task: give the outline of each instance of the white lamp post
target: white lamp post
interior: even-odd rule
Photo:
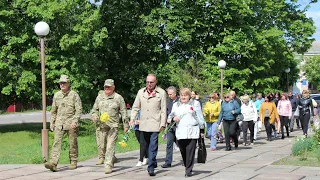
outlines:
[[[288,69],[285,69],[285,71],[287,75],[287,89],[289,93],[289,82],[288,75],[290,72],[290,68],[286,68]]]
[[[221,95],[220,96],[222,100],[223,98],[223,80],[224,70],[226,66],[226,62],[224,60],[220,60],[218,63],[218,67],[220,68],[221,74]]]
[[[42,100],[43,120],[42,139],[42,156],[46,162],[47,160],[48,162],[48,130],[46,127],[46,86],[45,81],[46,83],[45,72],[45,62],[44,43],[44,37],[48,34],[50,30],[49,26],[46,22],[42,22],[42,21],[36,24],[34,28],[35,33],[40,37],[40,44],[41,54],[40,52],[41,58],[41,64],[42,84]]]

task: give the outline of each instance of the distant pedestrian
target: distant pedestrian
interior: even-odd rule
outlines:
[[[243,121],[243,138],[244,142],[243,145],[246,146],[254,143],[254,124],[257,122],[258,116],[257,110],[254,104],[250,101],[249,102],[249,97],[250,96],[246,95],[241,99],[243,99],[243,103],[241,106],[241,113],[242,113],[244,118]],[[247,132],[249,128],[250,134],[250,143],[247,142]]]
[[[113,79],[107,79],[104,84],[104,92],[99,94],[98,95],[91,111],[92,117],[92,121],[96,123],[96,139],[98,150],[98,155],[99,159],[97,164],[104,164],[105,168],[105,174],[112,173],[112,169],[114,166],[114,158],[116,142],[118,137],[118,130],[120,119],[120,114],[122,119],[124,130],[125,132],[128,131],[127,108],[124,100],[122,96],[115,92],[115,85]],[[108,116],[107,120],[102,120],[102,115]]]
[[[192,170],[194,165],[194,160],[197,140],[199,139],[201,133],[202,138],[203,136],[205,124],[202,114],[200,105],[198,101],[191,99],[191,91],[187,88],[182,88],[180,91],[180,101],[174,104],[171,112],[168,117],[168,121],[174,121],[177,125],[176,136],[178,140],[178,143],[183,160],[185,168],[185,176],[189,178],[192,174]]]
[[[150,176],[155,176],[154,168],[157,168],[157,163],[156,158],[158,151],[158,133],[165,129],[167,117],[167,99],[166,92],[161,88],[157,86],[157,80],[155,74],[149,74],[146,79],[146,87],[139,90],[137,94],[132,108],[130,121],[130,125],[133,125],[134,121],[136,118],[139,110],[141,110],[141,113],[139,125],[139,129],[142,133],[143,137],[146,142],[148,151],[148,166],[147,170]]]
[[[170,120],[167,125],[173,127],[169,130],[168,131],[166,137],[167,137],[166,156],[165,163],[162,165],[160,166],[163,168],[167,168],[171,167],[173,158],[173,151],[174,143],[177,142],[176,135],[175,136],[176,130],[176,124],[173,124],[173,121]],[[167,90],[167,95],[168,93],[169,99],[167,105],[167,115],[169,115],[171,113],[173,105],[174,104],[178,102],[180,98],[177,95],[177,91],[175,87],[174,86],[170,86]]]
[[[199,93],[196,91],[192,91],[192,93],[191,98],[199,102],[201,107],[202,110],[202,104]]]
[[[135,134],[136,138],[139,143],[140,147],[140,153],[139,160],[136,166],[142,166],[147,164],[148,162],[148,151],[146,145],[146,141],[145,143],[144,139],[142,135],[142,132],[139,130],[140,116],[141,111],[139,111],[136,120],[134,122],[134,126]]]
[[[284,126],[286,129],[287,137],[289,137],[289,126],[290,122],[289,119],[291,118],[292,114],[292,108],[291,103],[286,94],[284,93],[282,93],[280,101],[279,100],[277,108],[280,118],[281,131],[282,137],[280,138],[284,139]]]
[[[272,101],[273,99],[271,94],[270,94],[266,96],[265,101],[266,102],[263,102],[260,108],[260,118],[265,126],[267,135],[267,140],[270,141],[271,141],[271,135],[272,131],[271,124],[274,124],[276,120],[277,121],[280,121],[276,106],[274,102]]]
[[[307,137],[308,127],[309,121],[312,115],[313,117],[314,115],[313,104],[308,91],[307,90],[303,90],[302,92],[302,96],[299,101],[298,103],[299,111],[299,117],[301,125],[303,131],[303,135],[304,134],[306,138]]]
[[[216,150],[216,146],[217,142],[216,138],[218,126],[218,119],[221,109],[221,103],[219,102],[219,98],[217,93],[211,93],[209,96],[210,99],[209,100],[205,105],[203,110],[203,114],[205,118],[207,125],[207,137],[209,137],[211,141],[210,146],[210,147],[212,151]]]
[[[77,169],[78,153],[78,146],[77,139],[79,131],[78,124],[79,119],[82,112],[82,104],[79,95],[75,91],[71,90],[70,80],[67,75],[61,75],[59,82],[61,90],[55,93],[53,99],[51,114],[50,127],[51,131],[54,131],[54,142],[52,146],[51,153],[51,161],[46,163],[45,162],[45,167],[53,172],[57,171],[57,165],[60,158],[60,154],[62,143],[63,135],[67,133],[69,137],[70,151],[69,149],[70,164],[69,169]]]
[[[289,91],[288,94],[288,99],[290,100],[292,109],[292,115],[290,119],[290,131],[293,132],[293,129],[295,121],[296,121],[297,126],[298,130],[300,127],[299,118],[296,118],[298,117],[294,115],[296,110],[297,110],[298,104],[299,99],[294,96],[293,95],[291,91]]]
[[[235,148],[238,148],[238,140],[236,132],[237,128],[237,126],[236,115],[240,114],[241,110],[241,108],[238,102],[232,99],[229,93],[226,93],[224,97],[225,99],[222,104],[221,109],[218,120],[218,124],[219,126],[222,121],[223,123],[224,131],[225,135],[226,145],[226,151],[230,151],[231,149],[230,141],[230,137],[234,140]]]

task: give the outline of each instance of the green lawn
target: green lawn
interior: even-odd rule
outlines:
[[[301,166],[305,166],[320,167],[320,162],[316,157],[316,150],[312,150],[314,151],[305,152],[307,153],[304,155],[299,156],[295,156],[291,155],[273,163],[275,165],[288,165]],[[302,159],[305,157],[306,157],[306,159]]]
[[[18,125],[14,125],[0,126],[0,164],[38,164],[42,163],[41,140],[41,134],[42,124],[20,124]],[[95,135],[95,125],[89,120],[82,120],[80,123],[80,134],[78,138],[79,154],[79,161],[83,161],[92,158],[97,157],[97,151]],[[126,148],[121,148],[117,142],[116,153],[126,152],[139,149],[139,145],[135,137],[134,132],[130,132],[130,139]],[[59,164],[69,164],[69,157],[68,153],[69,145],[67,136],[64,136],[61,154]],[[49,145],[51,149],[53,141],[53,134],[54,133],[50,132],[49,137]],[[123,131],[121,128],[119,135],[118,141],[121,141],[123,136]],[[162,144],[166,143],[162,139],[162,132],[159,136],[159,143]]]

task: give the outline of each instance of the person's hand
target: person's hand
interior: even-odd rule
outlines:
[[[129,129],[128,128],[124,128],[124,132],[127,132]]]
[[[176,116],[172,119],[176,122],[179,122],[180,120],[178,116]]]
[[[232,114],[235,114],[234,110],[232,110]]]
[[[98,119],[98,117],[97,116],[93,116],[92,119],[93,122],[95,123]]]
[[[129,126],[131,126],[135,123],[133,122],[135,121],[131,120],[130,119]]]
[[[54,127],[56,127],[52,124],[51,126],[50,124],[50,130],[53,131],[54,131]]]
[[[215,114],[211,113],[210,116],[213,117],[214,115]]]
[[[139,125],[139,120],[137,120],[133,123],[136,125]]]
[[[71,126],[72,129],[75,129],[77,127],[76,123],[72,123]]]
[[[277,118],[277,122],[280,122],[280,118]]]
[[[200,133],[200,135],[203,139],[204,136],[204,133]]]
[[[160,132],[164,130],[166,128],[163,126],[161,126],[159,130]]]
[[[303,106],[298,106],[299,109],[303,108],[301,107]]]

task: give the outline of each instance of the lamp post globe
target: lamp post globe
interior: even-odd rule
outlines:
[[[292,69],[289,68],[285,69],[286,74],[287,73],[290,73],[290,70]]]
[[[49,26],[46,22],[41,21],[39,22],[35,25],[34,30],[37,35],[41,37],[41,36],[45,36],[48,35],[49,31],[50,31],[50,27]]]
[[[226,66],[226,62],[224,60],[220,60],[218,63],[218,67],[221,69],[224,69]]]

